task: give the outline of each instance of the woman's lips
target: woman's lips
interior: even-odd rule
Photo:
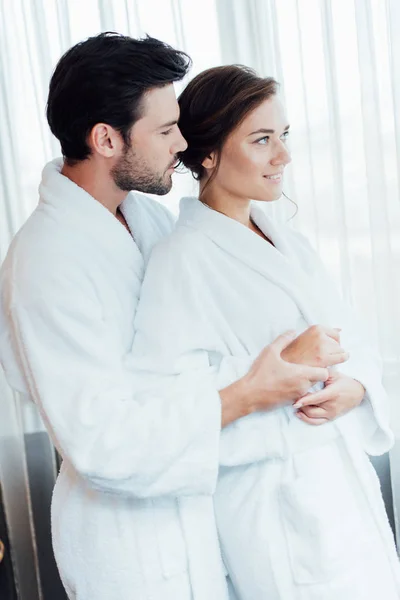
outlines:
[[[281,182],[282,180],[283,174],[281,173],[273,175],[264,175],[264,179],[265,178],[272,182],[270,183],[274,183],[276,184]]]

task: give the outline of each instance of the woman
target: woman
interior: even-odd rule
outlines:
[[[137,315],[134,351],[137,361],[142,356],[142,368],[164,375],[197,370],[199,377],[212,367],[220,387],[236,379],[245,364],[279,334],[291,328],[299,334],[315,323],[341,328],[341,343],[350,353],[350,361],[334,369],[324,389],[315,389],[293,406],[287,403],[263,413],[255,412],[222,430],[220,454],[221,467],[213,503],[224,562],[240,600],[374,600],[379,597],[391,600],[400,598],[399,566],[376,475],[365,452],[378,455],[389,448],[392,440],[379,373],[373,357],[353,329],[352,319],[306,239],[286,226],[279,226],[266,215],[265,204],[281,198],[284,169],[291,159],[286,144],[289,126],[273,79],[262,79],[249,69],[239,66],[222,66],[205,71],[192,80],[179,98],[181,113],[179,125],[189,145],[180,160],[200,182],[199,198],[184,198],[176,231],[155,249],[149,262]],[[360,406],[334,421],[328,421],[329,403],[358,398]]]

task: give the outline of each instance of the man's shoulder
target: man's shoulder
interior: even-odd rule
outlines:
[[[64,278],[71,284],[84,273],[86,261],[82,258],[88,258],[88,254],[91,250],[89,242],[84,246],[84,237],[77,235],[71,236],[68,228],[56,227],[48,215],[36,209],[13,238],[0,270],[0,286],[4,291],[4,288],[39,289],[45,295],[46,286],[58,278]]]
[[[15,258],[25,256],[34,256],[46,262],[51,259],[51,254],[59,254],[69,256],[76,254],[82,256],[82,243],[85,239],[84,231],[81,231],[79,227],[75,227],[61,217],[53,215],[50,211],[46,211],[39,205],[28,218],[14,237],[10,245],[8,254],[12,254]]]

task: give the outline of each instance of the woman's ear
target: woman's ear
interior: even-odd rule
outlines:
[[[217,156],[216,152],[212,152],[201,162],[202,166],[207,170],[215,168],[217,163]]]

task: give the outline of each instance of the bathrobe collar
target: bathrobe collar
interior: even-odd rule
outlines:
[[[315,264],[307,248],[298,248],[301,253],[301,258],[297,252],[297,248],[286,241],[290,232],[289,228],[281,228],[271,220],[260,203],[253,202],[251,206],[251,217],[263,233],[272,241],[273,246],[245,226],[221,213],[209,208],[194,197],[188,197],[181,200],[178,225],[183,225],[200,231],[225,251],[252,269],[273,282],[293,297],[302,312],[305,319],[310,325],[321,322],[329,323],[326,307],[321,303],[315,301],[315,287],[312,294],[310,289],[315,283]],[[310,255],[310,262],[305,255]]]
[[[43,170],[41,183],[39,187],[40,200],[39,205],[57,211],[67,223],[74,224],[83,234],[95,239],[95,241],[113,254],[136,260],[141,257],[140,251],[131,236],[125,228],[111,212],[82,188],[60,173],[63,166],[63,158],[57,158],[46,165]],[[124,213],[123,206],[135,201],[133,196],[128,195],[127,199],[122,203],[121,208]],[[133,230],[133,224],[128,222],[129,227]]]

